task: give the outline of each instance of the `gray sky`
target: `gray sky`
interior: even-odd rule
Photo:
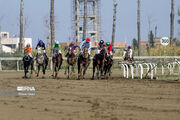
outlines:
[[[148,18],[151,18],[152,23],[150,28],[154,31],[156,24],[158,27],[158,32],[157,37],[166,36],[170,36],[170,7],[171,9],[170,2],[172,0],[143,0],[141,4],[141,37],[142,41],[147,41],[147,35],[149,26],[148,23]],[[50,10],[50,0],[24,0],[24,17],[28,19],[28,26],[25,37],[32,37],[34,46],[36,44],[39,38],[45,40],[48,30],[45,26],[44,21],[45,17],[49,16]],[[118,0],[117,18],[116,41],[127,41],[128,44],[131,44],[132,39],[137,37],[137,0]],[[19,18],[20,0],[0,0],[0,18],[0,22],[2,31],[10,32],[11,35],[16,34],[19,36]],[[56,33],[56,40],[63,41],[67,41],[71,33],[71,0],[55,0],[55,5],[56,27],[55,25]],[[113,7],[113,0],[101,0],[101,22],[102,38],[106,41],[111,41],[112,29]],[[178,7],[180,7],[180,0],[175,0],[175,14],[176,12],[175,21],[175,37],[179,37],[177,32],[180,31],[180,25],[177,24],[177,19],[180,19],[177,15]]]

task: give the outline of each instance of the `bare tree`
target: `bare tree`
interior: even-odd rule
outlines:
[[[117,6],[117,2],[118,1],[114,0],[114,11],[113,20],[113,24],[112,37],[112,46],[114,47],[115,36],[116,26],[116,20]]]
[[[24,43],[23,38],[24,38],[23,33],[24,35],[23,30],[23,0],[21,0],[20,7],[20,36],[19,49],[19,53],[23,53],[23,41]]]
[[[138,4],[137,17],[137,24],[138,38],[138,56],[142,55],[141,54],[141,47],[140,42],[141,44],[141,39],[140,26],[140,0],[138,0]]]
[[[84,0],[84,17],[83,30],[83,41],[86,37],[86,33],[87,23],[87,0]]]
[[[52,46],[55,41],[55,30],[54,17],[54,0],[51,0],[51,4],[50,17],[50,22],[51,36],[51,57],[52,55]]]
[[[173,46],[174,42],[173,44],[174,32],[174,16],[175,18],[174,11],[174,0],[171,0],[171,9],[170,20],[171,18],[170,23],[170,45]]]

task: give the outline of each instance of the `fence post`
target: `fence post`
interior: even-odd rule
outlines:
[[[50,69],[53,70],[53,63],[52,58],[50,64]]]
[[[19,71],[19,60],[17,60],[17,71]]]
[[[129,72],[128,65],[126,64],[124,64],[126,69],[126,78],[129,78]]]
[[[0,71],[2,71],[2,67],[1,60],[0,61]]]
[[[143,65],[141,64],[139,64],[140,70],[140,78],[143,79]]]
[[[131,69],[132,80],[133,78],[134,80],[134,69],[133,65],[130,65]]]

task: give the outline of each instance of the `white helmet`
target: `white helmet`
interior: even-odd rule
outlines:
[[[55,44],[59,44],[59,41],[55,41]]]

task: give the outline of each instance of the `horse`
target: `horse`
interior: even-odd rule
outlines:
[[[106,57],[106,60],[104,64],[104,76],[106,79],[106,74],[109,73],[109,76],[108,77],[112,76],[111,75],[111,68],[113,64],[113,61],[110,55]]]
[[[100,80],[103,73],[103,69],[106,55],[106,51],[104,47],[102,50],[101,48],[100,54],[96,54],[93,59],[93,71],[92,80],[94,80],[95,67],[96,68],[97,66],[97,78],[99,79],[100,78]],[[101,72],[101,74],[99,78],[99,76],[99,72]]]
[[[133,57],[131,60],[129,53],[127,51],[125,55],[124,61],[132,62],[133,61]]]
[[[67,58],[67,63],[65,73],[66,76],[66,72],[68,69],[68,78],[69,80],[70,66],[72,66],[72,70],[71,75],[73,71],[74,73],[74,66],[76,65],[77,61],[75,53],[74,54],[73,49],[71,46],[69,49],[69,54]]]
[[[53,64],[53,72],[52,76],[55,78],[57,78],[58,74],[59,69],[60,70],[62,63],[63,59],[62,58],[62,54],[60,54],[58,53],[58,49],[54,49],[53,53],[54,53],[52,58]]]
[[[24,70],[24,75],[25,73],[24,78],[28,78],[27,75],[29,67],[30,65],[31,67],[31,76],[33,72],[33,68],[34,62],[32,58],[30,58],[29,53],[28,55],[27,51],[25,51],[25,54],[23,58]]]
[[[43,75],[44,78],[46,67],[47,69],[48,62],[45,58],[45,57],[41,49],[42,48],[38,48],[38,53],[36,57],[36,65],[38,69],[37,76],[38,78],[39,76],[40,67],[42,67]]]
[[[78,78],[80,81],[81,76],[84,80],[84,77],[86,73],[86,71],[91,61],[90,59],[90,55],[88,53],[88,47],[84,47],[83,51],[83,55],[82,52],[78,57],[78,64],[77,62],[78,66]],[[82,74],[82,70],[83,72],[83,77]]]

